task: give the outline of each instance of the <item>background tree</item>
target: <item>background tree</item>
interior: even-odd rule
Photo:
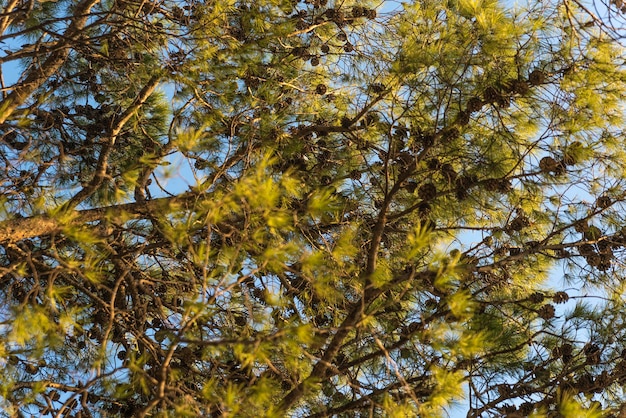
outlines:
[[[571,0],[535,2],[515,7],[495,1],[431,0],[403,4],[280,0],[230,1],[73,1],[39,2],[5,0],[0,17],[3,80],[0,110],[0,181],[3,209],[0,225],[0,350],[4,371],[0,383],[1,405],[8,416],[441,416],[452,402],[468,398],[469,416],[620,416],[626,379],[623,256],[626,239],[624,201],[623,97],[626,87],[619,21],[621,1],[597,9]],[[188,186],[167,186],[170,168],[183,172]]]

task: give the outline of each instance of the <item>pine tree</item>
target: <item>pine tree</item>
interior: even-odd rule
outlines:
[[[519,5],[491,0],[428,0],[403,3],[313,0],[143,1],[6,1],[0,14],[1,68],[5,76],[0,107],[0,366],[0,404],[6,416],[308,416],[442,416],[457,402],[469,408],[468,416],[623,416],[626,375],[626,326],[622,260],[626,243],[626,157],[622,140],[626,76],[620,26],[622,2],[609,3],[601,14],[581,1],[545,1]]]

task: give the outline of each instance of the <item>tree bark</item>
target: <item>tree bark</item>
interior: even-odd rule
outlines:
[[[177,196],[154,199],[142,202],[136,202],[78,211],[68,211],[57,217],[47,214],[37,215],[30,217],[0,221],[0,244],[13,243],[26,239],[43,236],[62,231],[63,228],[81,225],[99,220],[120,218],[122,217],[136,219],[144,217],[177,204],[186,205],[196,198],[197,194],[186,193]]]

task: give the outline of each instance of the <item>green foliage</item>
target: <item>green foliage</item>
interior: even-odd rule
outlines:
[[[558,0],[515,4],[496,0],[433,0],[393,3],[272,0],[162,1],[60,1],[31,3],[9,2],[1,5],[2,72],[24,71],[4,84],[0,109],[0,352],[0,406],[6,416],[190,416],[277,417],[446,416],[457,404],[471,416],[605,417],[622,415],[626,380],[626,325],[623,282],[626,239],[626,163],[623,141],[625,83],[621,1],[595,12],[586,2]]]

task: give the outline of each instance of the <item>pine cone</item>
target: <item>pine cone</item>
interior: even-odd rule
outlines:
[[[565,303],[569,300],[569,296],[566,292],[562,291],[559,291],[555,293],[552,299],[554,303],[558,304]]]
[[[555,317],[555,309],[553,305],[551,304],[545,304],[547,305],[543,305],[538,311],[538,314],[542,319],[547,320],[551,319]]]

